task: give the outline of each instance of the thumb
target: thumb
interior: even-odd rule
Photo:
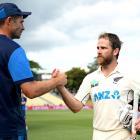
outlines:
[[[56,77],[59,72],[59,70],[55,68],[52,73],[52,76],[53,78]]]

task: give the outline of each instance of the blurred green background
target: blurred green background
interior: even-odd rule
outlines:
[[[27,111],[27,117],[28,135],[28,139],[31,140],[92,140],[92,110],[83,110],[80,112],[75,114],[68,110],[46,110],[42,111]],[[137,139],[140,140],[140,137]]]

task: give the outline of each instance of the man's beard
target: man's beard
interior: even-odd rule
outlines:
[[[106,57],[100,56],[98,56],[97,59],[98,64],[102,66],[106,66],[110,64],[112,62],[113,58],[113,56],[109,56],[105,58]]]
[[[22,32],[20,32],[17,30],[19,29],[15,30],[12,32],[11,33],[10,37],[13,39],[19,39],[21,35]]]
[[[12,35],[11,33],[11,38],[14,39],[19,39],[20,37],[20,35],[18,34],[13,33]]]

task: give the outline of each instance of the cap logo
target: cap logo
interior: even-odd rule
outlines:
[[[2,18],[6,17],[6,14],[4,8],[2,9],[0,9],[0,17]]]

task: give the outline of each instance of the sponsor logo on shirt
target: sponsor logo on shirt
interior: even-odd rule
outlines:
[[[104,91],[100,91],[94,94],[93,94],[92,98],[94,102],[96,102],[102,100],[115,99],[120,99],[120,92],[117,90],[109,91],[111,90],[108,90]]]

